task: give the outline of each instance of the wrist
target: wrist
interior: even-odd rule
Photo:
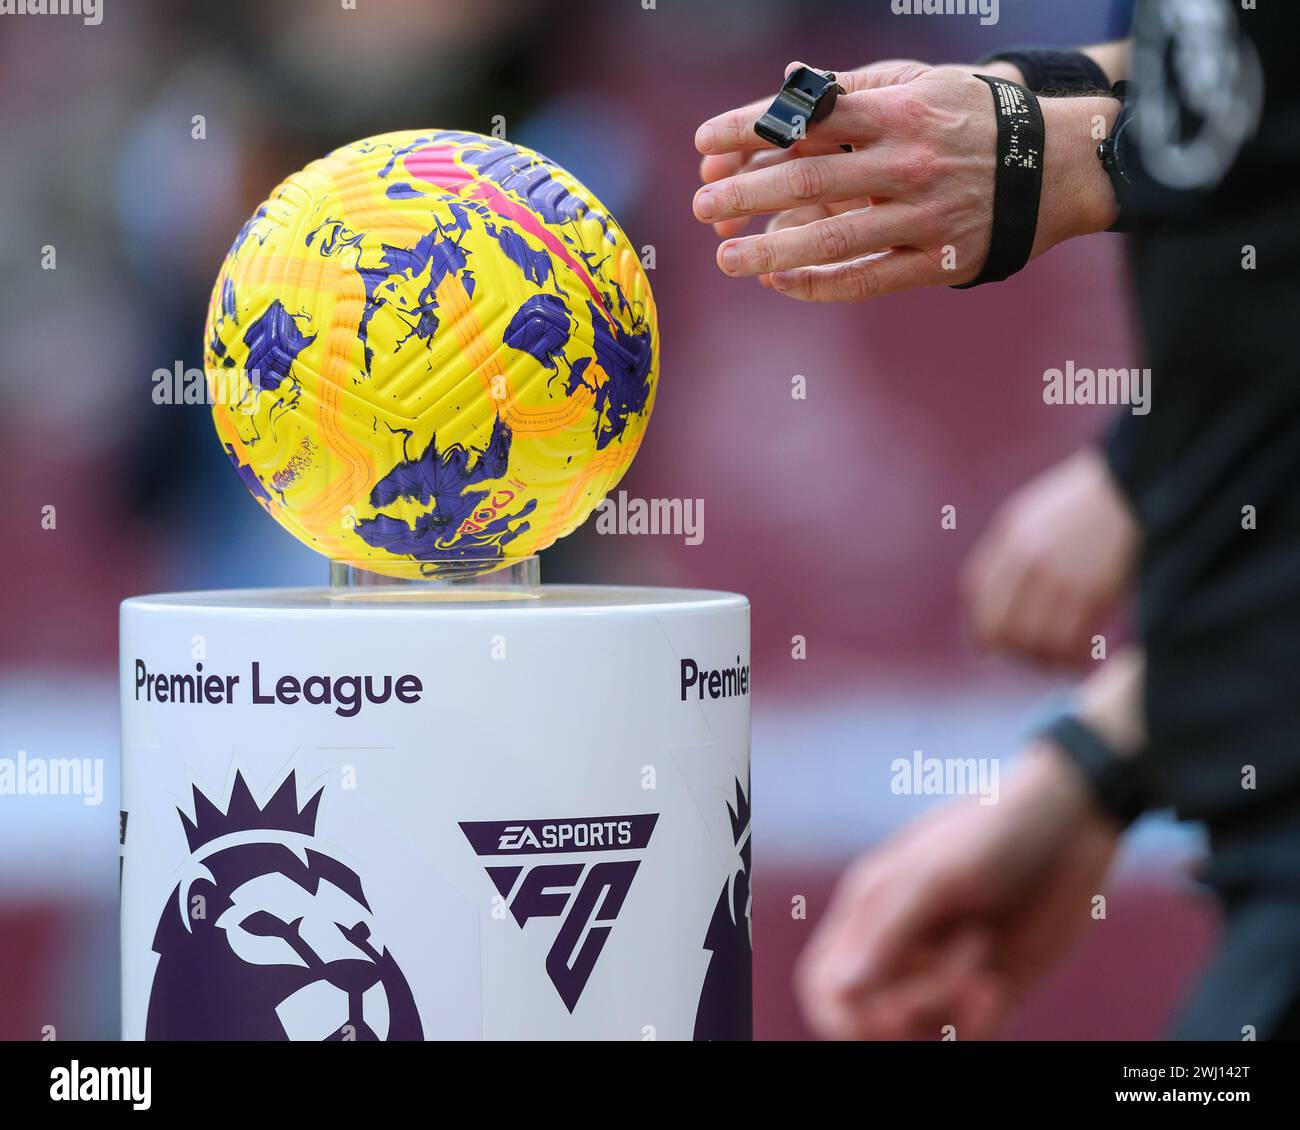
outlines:
[[[1145,660],[1138,649],[1124,649],[1081,685],[1072,708],[1058,713],[1042,730],[1036,745],[1057,771],[1074,777],[1074,785],[1057,784],[1057,789],[1085,789],[1094,811],[1118,829],[1126,828],[1153,804],[1153,782],[1143,750],[1146,742],[1142,703]]]
[[[1094,807],[1092,793],[1088,783],[1062,750],[1053,742],[1044,737],[1032,742],[1025,751],[1018,775],[1027,795],[1033,797],[1033,803],[1050,813],[1064,825],[1091,815]]]
[[[1109,659],[1079,687],[1077,713],[1081,721],[1093,729],[1118,757],[1128,759],[1139,757],[1147,744],[1144,711],[1145,656],[1141,648],[1129,647],[1119,652]]]
[[[1022,71],[1014,64],[1005,60],[995,60],[983,65],[978,65],[971,68],[971,73],[978,74],[985,74],[1007,80],[1025,86],[1025,77]]]
[[[1112,131],[1121,103],[1112,97],[1088,97],[1040,98],[1045,130],[1043,189],[1034,256],[1069,238],[1109,229],[1118,218],[1119,209],[1112,184],[1097,155],[1097,145]]]

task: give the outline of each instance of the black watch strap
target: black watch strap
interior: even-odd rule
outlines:
[[[1134,210],[1132,203],[1134,189],[1131,172],[1132,157],[1130,148],[1129,135],[1133,112],[1128,83],[1122,81],[1115,84],[1109,93],[1121,103],[1119,114],[1109,136],[1098,145],[1097,154],[1113,186],[1119,208],[1118,219],[1108,230],[1115,232],[1131,232],[1134,228]]]
[[[980,60],[978,65],[986,65],[991,62],[1006,61],[1016,66],[1025,78],[1024,85],[1033,92],[1043,94],[1071,94],[1087,92],[1106,92],[1112,84],[1098,63],[1084,52],[1034,46],[1018,46],[997,51]]]
[[[1124,828],[1133,823],[1150,805],[1150,790],[1144,762],[1138,757],[1123,757],[1114,750],[1092,729],[1071,713],[1058,715],[1041,733],[1061,750],[1085,778],[1099,808]]]
[[[994,76],[975,75],[991,88],[997,126],[996,159],[991,240],[986,260],[977,277],[954,288],[962,289],[1003,280],[1023,268],[1029,259],[1035,238],[1041,191],[1045,134],[1043,118],[1036,96],[1021,85]]]

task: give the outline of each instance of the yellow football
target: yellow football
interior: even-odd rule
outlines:
[[[659,349],[655,305],[639,255],[599,201],[568,173],[534,151],[466,131],[410,131],[375,136],[340,148],[283,181],[237,235],[214,285],[205,335],[205,369],[219,439],[254,497],[289,531],[330,558],[394,572],[435,573],[441,563],[490,562],[535,553],[576,528],[625,473],[642,439],[656,393]]]

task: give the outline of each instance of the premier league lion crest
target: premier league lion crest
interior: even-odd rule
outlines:
[[[242,775],[237,774],[224,812],[194,786],[194,819],[178,809],[190,850],[189,868],[165,906],[152,945],[159,958],[148,1002],[147,1039],[328,1040],[420,1040],[424,1036],[409,984],[379,935],[358,874],[316,846],[315,827],[322,788],[300,810],[292,771],[264,805],[256,803]]]
[[[735,865],[719,896],[706,935],[704,947],[711,955],[697,1011],[694,1035],[695,1040],[748,1040],[752,1038],[752,927],[750,809],[748,790],[738,779],[735,783],[735,805],[726,804],[736,853]]]

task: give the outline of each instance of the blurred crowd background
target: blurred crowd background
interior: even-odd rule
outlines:
[[[889,56],[965,62],[1008,42],[1096,42],[1125,28],[1124,3],[1002,0],[996,26],[968,17],[893,16],[887,0],[709,0],[360,0],[352,11],[337,0],[106,0],[98,27],[71,17],[0,17],[0,439],[4,516],[0,756],[102,757],[109,769],[107,800],[0,796],[0,1038],[113,1037],[117,1034],[117,603],[145,591],[324,582],[327,567],[257,509],[218,448],[206,408],[154,404],[153,371],[201,366],[201,327],[211,281],[235,231],[280,178],[338,144],[390,129],[441,126],[488,132],[499,114],[511,139],[548,153],[597,192],[639,247],[652,244],[663,341],[662,382],[648,441],[623,486],[633,496],[705,499],[703,544],[666,536],[599,536],[590,525],[543,555],[544,579],[711,587],[745,592],[753,602],[756,1027],[759,1037],[801,1036],[788,974],[811,923],[791,918],[791,896],[805,894],[814,921],[841,864],[933,802],[890,793],[890,760],[911,755],[1012,757],[1035,713],[1063,682],[976,654],[963,636],[955,579],[962,559],[999,502],[1015,486],[1099,432],[1103,411],[1043,405],[1041,372],[1064,362],[1137,365],[1120,237],[1101,237],[1057,250],[1005,285],[971,292],[927,291],[860,308],[804,306],[716,272],[713,235],[689,215],[697,174],[693,129],[712,113],[774,93],[791,58],[836,70]],[[1025,1038],[1156,1036],[1213,939],[1215,920],[1190,879],[1198,839],[1156,817],[1138,827],[1112,884],[1110,916],[1023,1008],[1009,1034]],[[807,400],[791,400],[792,375],[807,378]],[[956,506],[957,529],[940,529],[942,506]],[[205,115],[206,140],[191,138],[193,115]],[[807,659],[791,658],[793,636],[806,638]],[[56,506],[56,529],[41,527],[47,505]]]

